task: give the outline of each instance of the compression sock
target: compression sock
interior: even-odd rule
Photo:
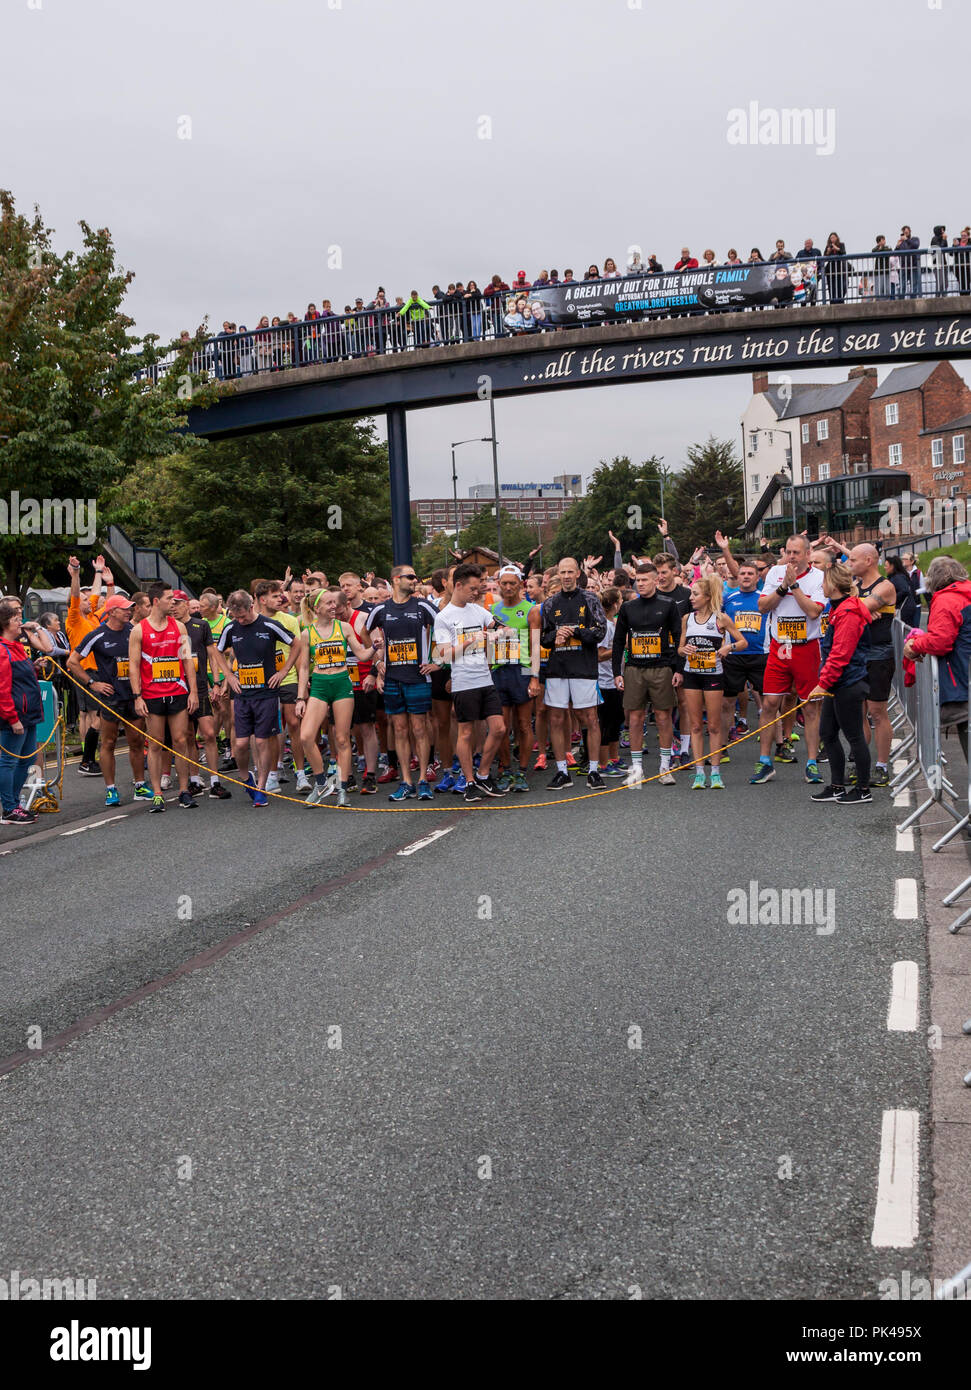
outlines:
[[[85,763],[89,763],[95,760],[99,736],[99,729],[90,728],[85,736],[83,748],[82,759]]]

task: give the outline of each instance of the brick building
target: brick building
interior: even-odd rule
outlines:
[[[912,491],[930,497],[948,497],[964,491],[966,444],[971,431],[971,389],[948,361],[938,361],[893,369],[870,398],[869,425],[873,467],[898,468],[910,475]]]

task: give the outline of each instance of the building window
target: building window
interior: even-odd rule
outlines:
[[[804,467],[802,471],[802,484],[812,483],[812,467]]]
[[[822,481],[829,478],[830,472],[830,465],[827,463],[822,463],[819,465],[818,476],[819,480]]]
[[[965,436],[962,434],[954,436],[952,443],[952,457],[955,464],[965,464]]]
[[[810,426],[808,422],[804,422],[801,426],[801,440],[803,444],[808,444],[810,441]]]
[[[752,492],[758,492],[760,488],[760,474],[752,474],[751,480]]]
[[[758,434],[755,430],[750,433],[750,452],[756,453],[758,449]]]
[[[889,426],[899,424],[899,408],[897,402],[890,402],[885,407],[885,424]]]
[[[828,439],[829,432],[828,427],[828,420],[824,419],[816,422],[816,436],[818,442]]]
[[[933,439],[931,443],[932,453],[932,467],[938,469],[943,467],[943,462],[944,446],[943,439]]]
[[[902,465],[902,445],[898,443],[889,445],[889,451],[888,462],[890,467]]]

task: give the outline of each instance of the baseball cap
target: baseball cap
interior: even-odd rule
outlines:
[[[133,607],[133,600],[120,595],[113,595],[107,599],[103,610],[105,613],[120,609],[129,609]]]
[[[515,575],[518,579],[522,577],[521,571],[515,564],[508,564],[501,567],[498,571],[498,578],[507,575]]]
[[[189,601],[189,596],[185,591],[178,589],[173,591],[172,598],[177,601]]]

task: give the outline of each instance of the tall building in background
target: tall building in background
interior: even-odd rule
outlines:
[[[583,483],[581,475],[563,474],[546,481],[509,482],[500,484],[500,504],[509,514],[526,523],[537,527],[538,537],[544,542],[549,540],[557,523],[577,498],[583,496]],[[440,531],[454,531],[455,503],[452,498],[412,499],[411,508],[423,525],[425,539]],[[477,483],[469,487],[467,498],[458,498],[458,521],[460,530],[468,526],[479,511],[493,508],[495,495],[494,483]]]

